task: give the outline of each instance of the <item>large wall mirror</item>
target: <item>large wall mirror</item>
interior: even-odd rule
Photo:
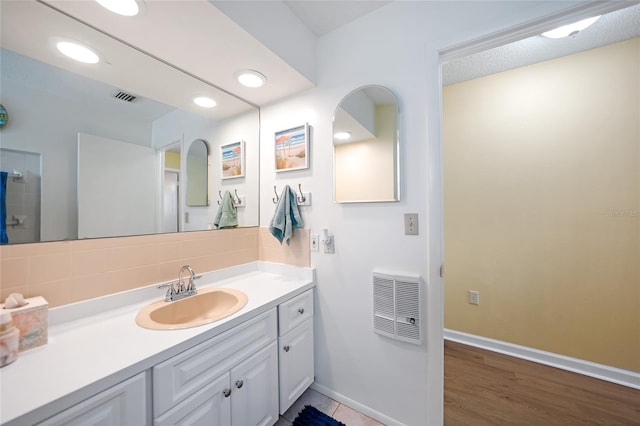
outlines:
[[[389,89],[381,86],[365,86],[351,92],[341,101],[336,110],[333,123],[334,175],[334,193],[335,201],[341,203],[384,202],[399,201],[399,152],[398,103],[396,97]]]
[[[43,1],[4,1],[0,3],[1,31],[1,103],[9,111],[10,120],[2,130],[1,170],[9,172],[6,194],[9,244],[210,229],[219,205],[210,196],[220,191],[236,192],[246,200],[238,211],[239,226],[257,226],[259,195],[259,112],[257,108],[214,86],[150,56],[57,10]],[[222,180],[220,171],[220,147],[239,140],[245,141],[245,172],[242,177]],[[56,42],[76,39],[99,53],[100,62],[93,64],[75,62],[56,51]],[[207,152],[198,173],[191,174],[188,158],[205,145]],[[195,96],[207,96],[218,102],[214,108],[203,108],[192,102]],[[189,180],[201,189],[197,198],[187,200]],[[174,217],[164,218],[169,210]],[[22,177],[13,176],[15,169]]]

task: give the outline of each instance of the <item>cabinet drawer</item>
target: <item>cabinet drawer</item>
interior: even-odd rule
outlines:
[[[278,310],[279,336],[282,336],[287,333],[300,324],[313,316],[314,303],[313,302],[313,289],[311,289],[279,305]]]
[[[153,372],[154,417],[158,417],[172,407],[222,375],[237,363],[248,357],[272,341],[277,338],[276,310],[273,309],[206,341],[154,367]]]

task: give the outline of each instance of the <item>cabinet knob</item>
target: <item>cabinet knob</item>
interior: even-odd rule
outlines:
[[[285,345],[283,348],[285,352],[288,352],[290,349],[290,345]]]
[[[230,390],[232,389],[225,389],[223,390],[223,394],[225,397],[229,397],[230,396],[232,391]]]
[[[235,382],[235,386],[239,389],[242,388],[243,384],[243,381],[242,380],[238,380]]]
[[[299,308],[298,311],[300,314],[304,314],[304,308]]]

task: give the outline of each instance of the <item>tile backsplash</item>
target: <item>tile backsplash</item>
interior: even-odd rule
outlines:
[[[181,266],[189,263],[198,273],[211,271],[258,260],[293,264],[297,266],[309,266],[310,262],[308,238],[308,230],[297,229],[290,246],[279,244],[266,228],[243,228],[239,229],[193,232],[41,243],[0,246],[0,298],[2,302],[10,293],[19,292],[26,297],[43,296],[53,307],[175,279]]]

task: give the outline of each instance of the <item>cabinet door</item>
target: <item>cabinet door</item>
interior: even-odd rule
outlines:
[[[146,392],[146,373],[141,373],[90,398],[44,421],[40,425],[90,426],[109,425],[146,425],[148,416]]]
[[[231,400],[230,374],[226,373],[213,381],[202,389],[163,415],[156,419],[154,425],[159,426],[190,425],[227,426],[231,424]]]
[[[231,408],[232,425],[239,426],[273,425],[278,419],[278,360],[277,343],[275,341],[231,370],[231,385],[232,389]]]
[[[279,339],[279,378],[280,412],[282,415],[311,384],[314,380],[314,344],[313,319],[309,319]]]

